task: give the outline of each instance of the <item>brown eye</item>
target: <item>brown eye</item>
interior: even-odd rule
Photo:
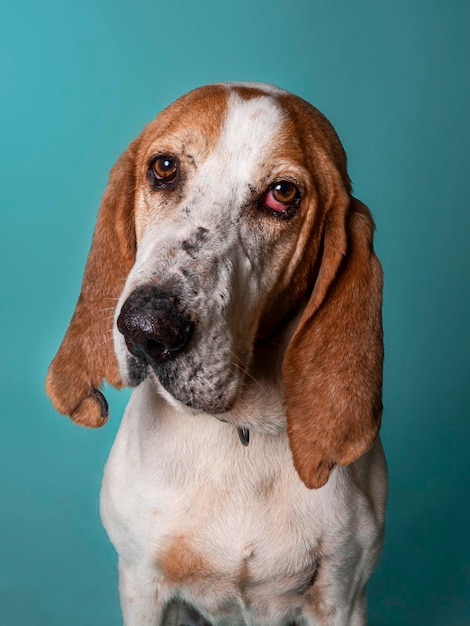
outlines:
[[[174,181],[177,175],[178,169],[178,164],[175,158],[163,156],[164,157],[159,157],[154,160],[152,166],[153,173],[157,184],[163,184],[170,183]]]
[[[292,181],[280,181],[272,186],[265,194],[263,200],[265,206],[279,214],[284,214],[288,209],[297,204],[300,198],[300,192],[297,186]]]
[[[280,203],[288,205],[292,204],[295,200],[297,196],[298,192],[297,188],[295,184],[289,181],[281,181],[275,185],[272,189],[272,195],[275,200]]]

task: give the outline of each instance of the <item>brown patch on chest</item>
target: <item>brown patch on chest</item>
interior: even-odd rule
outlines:
[[[169,583],[176,584],[180,584],[206,578],[214,574],[214,568],[205,556],[199,552],[191,545],[190,540],[187,536],[182,535],[174,539],[168,548],[158,562],[165,580]]]

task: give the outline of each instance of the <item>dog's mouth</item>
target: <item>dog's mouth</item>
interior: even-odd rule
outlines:
[[[241,392],[244,377],[240,376],[237,369],[233,371],[227,370],[213,362],[206,366],[202,365],[197,357],[188,352],[177,357],[161,362],[150,359],[148,355],[144,357],[128,354],[127,361],[128,384],[133,387],[138,386],[148,378],[155,384],[158,392],[162,388],[170,397],[174,401],[196,411],[217,415],[227,413],[233,409]]]

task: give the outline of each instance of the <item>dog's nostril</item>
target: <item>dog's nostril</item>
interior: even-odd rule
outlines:
[[[180,342],[172,344],[166,344],[151,338],[148,340],[144,350],[147,355],[153,360],[157,362],[162,362],[169,359],[175,354],[183,349],[187,343],[186,339],[183,343]]]
[[[155,294],[147,289],[133,293],[124,303],[117,321],[118,330],[123,334],[128,350],[135,356],[146,361],[161,363],[172,358],[186,346],[192,334],[194,324],[178,311],[173,298],[166,297],[159,292]]]
[[[154,361],[159,362],[163,362],[170,358],[172,350],[166,345],[153,339],[149,339],[146,344],[144,348],[144,353]]]

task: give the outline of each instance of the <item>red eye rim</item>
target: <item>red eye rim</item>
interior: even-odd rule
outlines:
[[[287,180],[280,180],[275,183],[263,194],[261,202],[263,207],[273,213],[280,216],[284,216],[291,213],[293,209],[297,207],[300,201],[301,195],[299,187],[295,182]]]

